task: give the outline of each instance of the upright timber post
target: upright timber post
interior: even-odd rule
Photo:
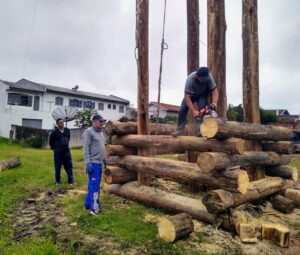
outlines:
[[[225,118],[226,116],[227,106],[226,83],[226,30],[225,9],[225,5],[224,0],[207,0],[207,38],[208,44],[207,48],[208,66],[216,82],[219,94],[218,105],[217,112],[219,116]]]
[[[149,89],[149,77],[148,54],[148,36],[149,4],[149,0],[136,0],[136,33],[137,65],[138,80],[137,82],[138,86],[137,101],[138,108],[137,119],[137,124],[138,134],[148,134],[148,111]],[[138,173],[138,180],[139,184],[145,185],[149,186],[150,178],[149,174],[143,173]],[[138,149],[138,155],[147,157],[149,153],[146,149]]]
[[[187,0],[187,70],[188,76],[192,72],[197,70],[199,67],[199,23],[200,25],[199,18],[199,0]],[[196,124],[195,120],[189,111],[188,118],[188,135],[195,135]],[[187,156],[188,162],[197,162],[197,153],[193,152],[187,152]]]
[[[244,118],[244,122],[256,123],[259,124],[260,122],[259,95],[259,52],[258,31],[257,8],[257,0],[243,0],[242,5],[242,30],[243,52],[243,100]],[[256,169],[255,174],[251,179],[259,179],[264,177],[264,169]],[[261,150],[261,145],[257,142],[252,143],[252,150]]]

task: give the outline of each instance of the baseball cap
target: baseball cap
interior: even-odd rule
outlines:
[[[200,67],[196,72],[197,76],[200,77],[202,78],[200,79],[208,80],[210,78],[209,75],[209,69],[206,67]]]
[[[99,114],[95,114],[94,116],[93,114],[92,120],[105,121],[107,121]]]

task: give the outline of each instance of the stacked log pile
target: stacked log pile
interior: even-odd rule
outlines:
[[[114,162],[116,166],[108,168],[105,172],[105,190],[114,194],[138,201],[144,204],[161,208],[174,213],[188,213],[194,218],[211,223],[219,220],[223,227],[233,230],[226,212],[240,205],[266,198],[271,198],[273,207],[285,213],[292,213],[294,206],[300,206],[300,191],[294,188],[298,175],[297,169],[288,165],[292,161],[293,145],[289,140],[291,135],[291,130],[282,127],[225,121],[221,119],[206,119],[202,124],[200,130],[203,137],[182,136],[176,137],[169,136],[175,129],[175,125],[151,124],[149,128],[151,135],[137,135],[136,123],[109,122],[106,126],[106,133],[111,136],[112,144],[106,146],[107,156],[114,157]],[[164,178],[181,183],[195,183],[207,186],[209,191],[204,194],[202,201],[171,193],[151,187],[140,185],[136,182],[138,173],[146,173],[159,178]],[[256,231],[259,230],[262,237],[262,230],[267,239],[275,240],[282,247],[288,247],[287,243],[289,231],[282,227],[284,240],[280,238],[270,237],[270,232],[260,224],[255,226],[247,221],[240,221],[240,217],[236,217],[239,223],[235,222],[235,230],[245,242],[256,242]],[[200,152],[196,163],[191,163],[154,157],[158,154],[181,154],[186,151],[195,151]],[[249,173],[255,167],[259,167],[265,171],[266,177],[259,180],[249,180]],[[136,155],[139,149],[146,149],[150,151],[151,157],[141,157]],[[252,150],[248,145],[252,140],[261,147],[262,151]],[[273,232],[280,233],[281,227],[273,228]]]

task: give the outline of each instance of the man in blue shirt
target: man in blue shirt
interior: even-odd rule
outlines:
[[[212,102],[209,107],[212,110],[216,111],[217,107],[218,96],[218,92],[215,81],[212,76],[207,67],[201,67],[196,71],[191,73],[187,78],[185,85],[184,98],[181,105],[178,118],[177,129],[172,135],[175,136],[181,135],[183,134],[187,118],[188,111],[190,110],[194,118],[199,117],[199,110],[208,106],[208,99],[211,94],[212,98]]]

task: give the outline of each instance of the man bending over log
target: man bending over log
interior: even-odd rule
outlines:
[[[215,81],[212,76],[207,67],[201,67],[196,71],[191,73],[187,78],[185,85],[184,98],[182,101],[180,109],[178,118],[177,129],[172,135],[176,137],[183,134],[187,118],[188,111],[190,110],[194,118],[198,119],[198,125],[201,120],[200,110],[201,111],[205,110],[207,107],[212,111],[216,111],[217,107],[218,97],[218,92]],[[208,98],[210,94],[212,97],[212,103],[208,106]],[[199,136],[199,130],[196,131],[195,135]]]

